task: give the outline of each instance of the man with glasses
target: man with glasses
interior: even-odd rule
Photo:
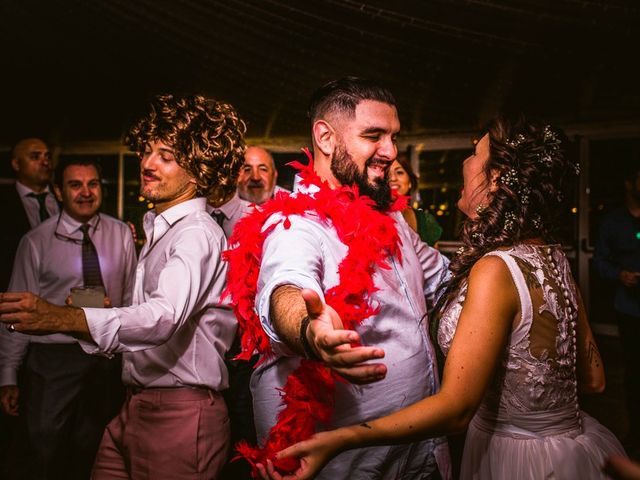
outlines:
[[[57,478],[87,479],[105,425],[113,414],[112,396],[117,395],[119,364],[116,360],[85,354],[73,337],[61,334],[33,336],[1,329],[0,334],[0,402],[2,410],[9,415],[26,415],[29,439],[34,450],[32,477],[40,479]],[[93,161],[80,158],[60,162],[56,170],[54,191],[62,206],[62,212],[46,220],[23,237],[17,251],[9,291],[29,291],[54,304],[63,305],[73,288],[90,287],[105,294],[100,299],[104,306],[125,306],[131,303],[136,260],[135,249],[129,227],[125,223],[98,212],[102,202],[100,169]],[[26,399],[21,399],[16,377],[17,370],[25,359],[25,373]]]

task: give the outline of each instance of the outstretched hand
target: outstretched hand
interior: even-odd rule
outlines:
[[[56,307],[35,294],[28,292],[5,292],[0,295],[0,321],[12,330],[32,334],[48,334],[56,331],[55,326],[51,320],[54,315],[49,315]]]
[[[89,340],[91,339],[85,317],[82,309],[53,305],[42,298],[29,292],[5,292],[0,294],[0,322],[4,324],[8,330],[35,335],[42,335],[54,333],[63,333],[72,334],[76,337]]]
[[[360,341],[359,333],[349,330],[345,330],[338,314],[332,307],[324,303],[316,292],[310,289],[303,289],[301,293],[305,303],[310,322],[306,333],[310,345],[325,364],[349,381],[358,384],[365,384],[382,380],[386,375],[387,370],[385,365],[381,363],[363,363],[371,360],[384,358],[384,350],[378,347],[357,346],[353,348],[352,344]]]
[[[272,462],[268,460],[266,465],[258,464],[257,468],[262,479],[271,480],[304,480],[313,478],[329,461],[343,449],[344,442],[339,429],[334,431],[324,432],[316,434],[309,439],[295,444],[283,450],[276,455],[278,459],[291,457],[299,459],[300,465],[296,471],[287,475],[281,475],[275,469]]]

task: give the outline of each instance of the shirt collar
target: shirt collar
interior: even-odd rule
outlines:
[[[207,204],[207,210],[209,213],[214,212],[221,212],[225,215],[226,219],[232,218],[238,211],[242,209],[250,203],[240,198],[236,192],[232,198],[221,206],[215,207]]]
[[[320,187],[314,184],[311,184],[307,186],[302,184],[300,175],[296,174],[294,178],[294,182],[293,189],[294,193],[309,194],[313,194],[317,193],[320,189]]]
[[[198,211],[206,211],[206,198],[200,197],[184,201],[171,207],[158,215],[155,210],[150,211],[144,216],[143,225],[146,236],[150,244],[156,241],[172,226],[177,222],[189,214]]]
[[[16,181],[16,189],[20,197],[24,197],[31,193],[36,193],[36,192],[28,187],[17,180]],[[43,191],[43,192],[50,193],[49,187],[47,185]]]
[[[79,231],[83,223],[80,222],[72,218],[66,211],[62,210],[60,214],[59,228],[61,229],[64,234],[69,236]],[[99,218],[99,214],[95,214],[87,223],[91,227],[89,231],[95,231],[98,223]]]

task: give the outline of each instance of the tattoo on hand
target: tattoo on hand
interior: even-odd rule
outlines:
[[[600,355],[598,350],[597,347],[594,342],[589,342],[588,351],[588,359],[590,364],[595,364],[596,367],[600,367]]]

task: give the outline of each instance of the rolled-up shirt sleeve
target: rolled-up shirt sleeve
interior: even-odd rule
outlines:
[[[140,262],[136,271],[136,293],[144,298],[134,296],[134,306],[117,308],[101,309],[88,308],[84,309],[91,336],[95,343],[81,341],[81,346],[88,353],[100,353],[133,352],[148,349],[165,343],[192,315],[208,304],[205,299],[209,292],[205,290],[210,283],[209,279],[216,275],[220,275],[220,253],[226,246],[224,237],[217,238],[205,229],[193,227],[184,232],[168,254],[166,263],[157,271],[144,272],[147,268],[152,269],[155,265]],[[157,284],[148,290],[150,282],[146,280],[157,274]],[[143,284],[146,291],[140,293]],[[219,299],[214,299],[214,303],[219,303]]]
[[[301,288],[307,288],[316,291],[320,297],[324,301],[322,269],[322,253],[325,248],[322,239],[322,233],[313,222],[300,216],[289,216],[290,228],[284,228],[283,216],[275,215],[265,224],[265,229],[277,223],[273,231],[269,234],[264,243],[256,300],[256,308],[263,328],[274,344],[283,344],[275,330],[270,317],[270,301],[273,291],[277,288],[284,285],[291,285]]]

